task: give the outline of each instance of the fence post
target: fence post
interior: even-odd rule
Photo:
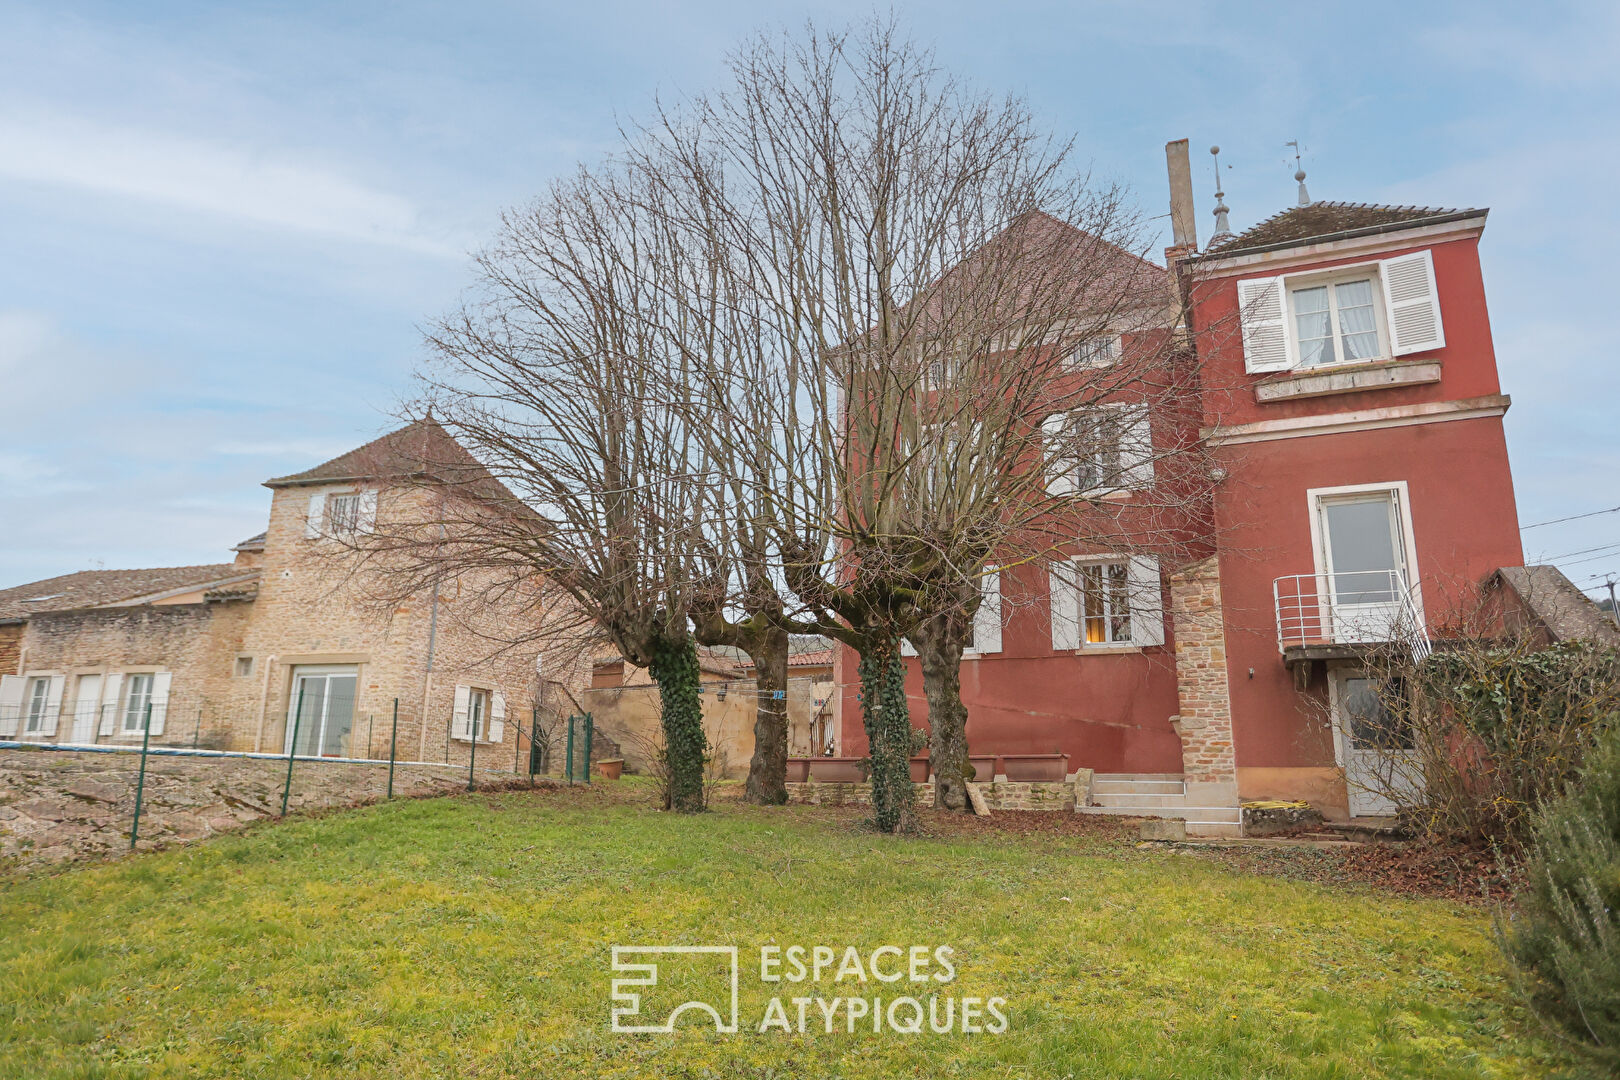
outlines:
[[[591,782],[591,755],[594,730],[594,720],[591,712],[584,713],[585,735],[584,758],[584,780],[588,786]]]
[[[531,706],[530,756],[529,763],[529,773],[531,781],[531,788],[535,787],[535,776],[538,753],[538,747],[536,737],[538,733],[538,704]]]
[[[200,726],[203,715],[203,707],[199,706],[197,718],[194,728],[194,735],[192,745],[192,749],[197,749],[200,735]]]
[[[480,717],[478,723],[474,724],[469,717],[469,764],[467,786],[469,792],[473,791],[475,786],[474,777],[474,765],[476,758],[476,745],[480,727],[487,727],[487,717]]]
[[[369,760],[370,754],[374,752],[374,713],[368,713],[368,730],[367,751],[366,755]]]
[[[393,701],[393,728],[391,738],[387,798],[392,799],[397,741],[398,700],[396,697]]]
[[[302,704],[305,688],[304,683],[300,681],[295,713],[293,733],[289,746],[287,771],[280,817],[284,817],[288,803],[294,760],[296,752],[296,742],[301,724]]]
[[[574,782],[574,744],[575,716],[571,713],[568,719],[565,772],[568,783],[571,787]]]
[[[515,776],[518,773],[521,760],[521,747],[523,735],[522,729],[517,727],[514,722],[514,730],[515,734],[514,743],[514,763],[513,770]]]
[[[135,850],[144,791],[144,780],[148,755],[152,706],[150,700],[146,704],[145,721],[143,728],[143,740],[130,841],[130,849]]]

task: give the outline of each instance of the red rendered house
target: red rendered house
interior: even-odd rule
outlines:
[[[1069,772],[1092,770],[1092,809],[1185,817],[1195,832],[1235,832],[1240,800],[1303,798],[1337,820],[1389,809],[1353,781],[1366,762],[1353,721],[1375,704],[1356,664],[1368,643],[1402,641],[1419,650],[1502,569],[1523,564],[1502,418],[1510,403],[1499,387],[1478,251],[1487,212],[1304,201],[1235,236],[1221,232],[1202,252],[1196,248],[1183,142],[1169,146],[1177,246],[1167,249],[1168,273],[1185,294],[1200,374],[1204,438],[1216,462],[1209,558],[1171,568],[1143,558],[1081,557],[1053,573],[1039,567],[990,578],[962,681],[974,757],[1067,754]],[[838,751],[849,756],[866,752],[852,653],[838,650]],[[1163,609],[1112,610],[1145,581],[1157,585]],[[915,723],[927,719],[920,674],[913,663],[907,679]],[[1009,588],[1045,601],[1002,605]]]

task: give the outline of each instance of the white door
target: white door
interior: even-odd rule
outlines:
[[[1409,578],[1400,508],[1396,492],[1388,490],[1321,498],[1318,507],[1333,642],[1390,642],[1402,613]]]
[[[1349,808],[1352,817],[1393,815],[1400,801],[1413,801],[1423,788],[1421,763],[1414,749],[1411,727],[1389,711],[1374,681],[1360,674],[1336,673],[1333,682],[1333,708],[1338,762],[1345,771]]]
[[[353,666],[336,667],[299,667],[294,670],[283,749],[283,753],[289,752],[296,732],[297,756],[317,756],[334,757],[349,756],[359,671]]]
[[[71,737],[71,742],[78,744],[91,744],[95,742],[97,727],[101,709],[102,676],[98,674],[81,675],[77,680]]]

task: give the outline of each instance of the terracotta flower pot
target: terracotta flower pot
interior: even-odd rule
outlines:
[[[812,758],[797,758],[789,757],[786,764],[786,783],[803,783],[809,779]]]
[[[621,777],[624,763],[623,759],[599,759],[594,764],[594,770],[596,774],[607,780],[616,780]]]
[[[997,766],[998,757],[994,755],[970,755],[969,762],[974,770],[974,783],[991,783],[998,771]]]
[[[859,766],[860,759],[844,757],[818,757],[809,760],[809,774],[812,779],[821,782],[859,782],[865,779]]]

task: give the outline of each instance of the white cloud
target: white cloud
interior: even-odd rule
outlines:
[[[192,212],[278,230],[289,229],[321,237],[393,247],[440,257],[462,258],[467,247],[426,227],[419,209],[404,196],[369,186],[325,168],[266,153],[253,145],[108,124],[46,108],[22,109],[14,106],[0,111],[0,141],[8,150],[0,159],[0,175],[16,180],[156,203]]]

